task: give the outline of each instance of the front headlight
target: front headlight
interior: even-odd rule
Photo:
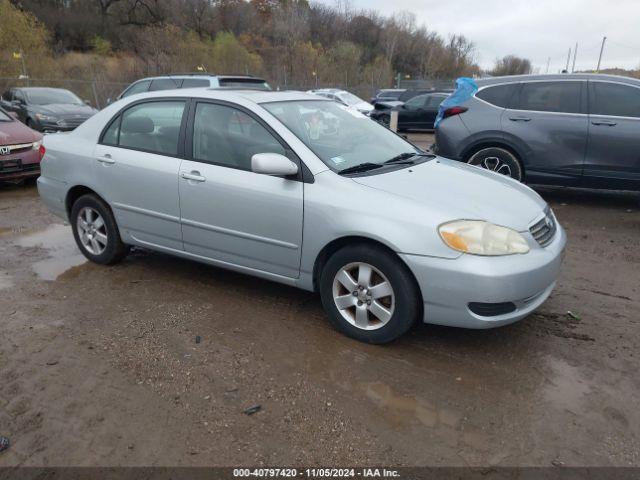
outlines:
[[[38,120],[45,121],[53,122],[57,121],[57,118],[39,113],[36,113],[35,116]]]
[[[458,220],[442,224],[438,229],[443,242],[453,249],[468,254],[494,256],[516,254],[524,254],[530,251],[527,241],[521,234],[514,230],[483,221],[473,220]]]
[[[41,145],[42,145],[42,141],[41,140],[32,143],[32,150],[36,150],[37,151],[39,150]]]

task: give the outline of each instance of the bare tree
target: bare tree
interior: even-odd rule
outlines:
[[[494,67],[490,73],[495,76],[530,74],[532,70],[532,66],[529,59],[518,57],[514,55],[507,55],[501,59],[497,59]]]

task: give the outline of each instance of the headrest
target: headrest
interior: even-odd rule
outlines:
[[[147,134],[154,132],[154,124],[152,120],[148,117],[125,116],[123,119],[122,131],[126,133]]]

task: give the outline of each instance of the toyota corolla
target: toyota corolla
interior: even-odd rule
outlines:
[[[110,265],[124,258],[130,246],[144,247],[318,292],[330,322],[348,336],[371,343],[383,343],[396,339],[418,321],[468,328],[488,328],[512,323],[529,315],[549,297],[558,277],[566,236],[548,205],[533,190],[505,176],[425,153],[362,114],[317,96],[293,92],[197,90],[164,91],[127,97],[102,110],[71,133],[46,136],[38,186],[42,200],[55,213],[70,222],[79,250],[93,262]]]

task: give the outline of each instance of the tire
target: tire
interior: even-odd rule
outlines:
[[[71,209],[70,220],[74,237],[79,249],[87,259],[97,264],[110,265],[120,261],[128,254],[128,247],[122,242],[115,219],[108,205],[100,198],[92,194],[86,194],[76,200]]]
[[[414,325],[421,315],[421,295],[413,277],[407,266],[393,254],[382,248],[366,244],[354,244],[340,249],[331,256],[323,268],[320,278],[320,292],[322,303],[331,323],[337,330],[350,337],[363,342],[374,344],[382,344],[390,342],[400,337]],[[370,282],[366,282],[367,266],[371,272]],[[390,295],[385,295],[390,290],[382,285],[386,282],[391,288]],[[340,310],[338,302],[346,306]],[[344,277],[345,273],[349,275],[348,279]],[[363,277],[359,278],[361,269]]]
[[[390,128],[390,116],[388,115],[382,115],[379,120],[379,123],[387,128]]]
[[[498,147],[488,147],[478,151],[468,158],[467,163],[508,176],[520,182],[524,180],[524,172],[521,163],[515,155],[506,149]]]

